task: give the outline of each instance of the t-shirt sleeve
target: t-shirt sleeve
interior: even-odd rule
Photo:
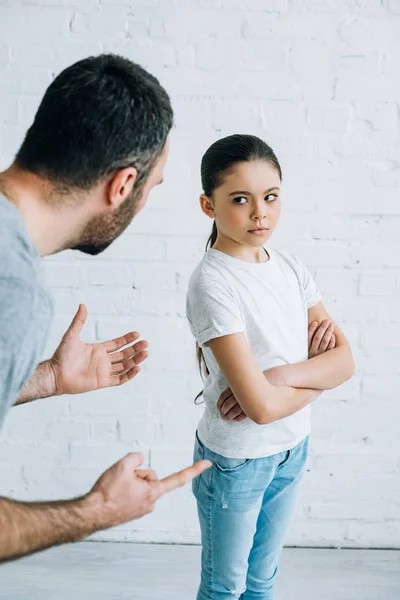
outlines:
[[[23,285],[19,279],[6,279],[0,278],[0,366],[0,425],[6,412],[16,399],[23,383],[23,375],[18,368],[18,360],[21,354],[29,323],[29,308],[33,302],[33,290]]]
[[[245,329],[239,302],[232,288],[225,282],[221,282],[213,278],[206,278],[205,276],[190,283],[187,299],[187,316],[191,330],[199,346],[205,346],[210,340],[226,335],[243,332]]]
[[[42,295],[33,282],[27,282],[16,277],[0,278],[0,427],[8,410],[15,402],[24,384],[29,378],[39,362],[48,330],[48,320],[43,318],[51,309],[47,296]]]
[[[319,301],[320,303],[322,297],[314,279],[308,269],[300,259],[294,256],[293,256],[296,266],[300,281],[301,281],[305,296],[306,301],[307,309],[314,307]]]

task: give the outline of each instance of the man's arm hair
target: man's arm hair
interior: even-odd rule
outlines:
[[[51,365],[50,361],[44,361],[38,365],[38,366],[30,378],[25,384],[20,393],[15,403],[15,405],[23,404],[35,400],[43,398],[47,398],[58,394],[56,387],[55,375]]]
[[[96,530],[96,509],[93,498],[88,495],[74,500],[47,502],[21,502],[2,497],[0,501],[0,562],[11,560],[60,544],[79,541]]]
[[[0,498],[0,562],[14,559],[60,544],[79,541],[94,532],[116,526],[129,521],[143,517],[154,509],[155,503],[161,496],[187,483],[211,466],[210,461],[201,460],[191,466],[159,480],[152,469],[139,469],[144,457],[139,453],[129,453],[105,471],[87,494],[74,500],[30,503]]]

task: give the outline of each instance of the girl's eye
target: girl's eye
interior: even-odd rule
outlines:
[[[245,197],[237,197],[233,199],[233,202],[240,205],[245,203],[246,201],[247,203],[247,198]]]
[[[276,201],[277,195],[275,194],[268,194],[265,198],[266,201],[269,202],[273,202],[275,199]]]

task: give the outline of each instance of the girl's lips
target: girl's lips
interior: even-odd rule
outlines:
[[[265,233],[267,230],[267,228],[258,228],[256,229],[247,231],[250,233],[257,234],[259,235]]]

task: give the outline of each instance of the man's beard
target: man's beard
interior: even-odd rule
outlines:
[[[80,237],[80,241],[75,245],[70,248],[87,254],[96,255],[102,252],[128,227],[136,213],[142,191],[142,189],[135,189],[131,194],[120,206],[116,211],[110,214],[94,217],[85,227]]]

